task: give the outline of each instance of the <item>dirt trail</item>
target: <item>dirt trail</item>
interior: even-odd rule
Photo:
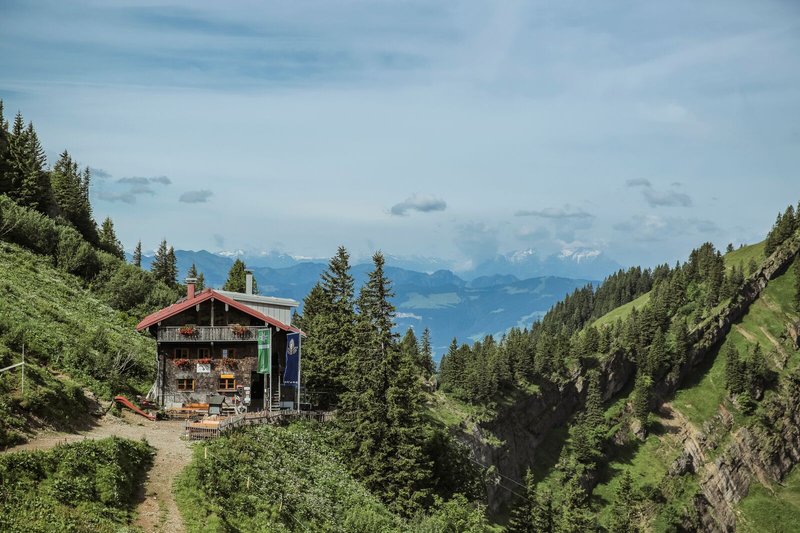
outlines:
[[[758,339],[752,334],[739,325],[737,323],[734,327],[738,333],[740,333],[744,338],[750,342],[757,343],[758,343]]]
[[[117,436],[136,440],[144,438],[155,448],[156,452],[153,465],[149,472],[144,488],[144,497],[136,509],[137,514],[135,524],[148,532],[184,532],[185,529],[172,493],[172,486],[176,477],[191,460],[191,449],[187,442],[181,440],[180,436],[183,430],[183,421],[163,421],[153,422],[126,411],[121,419],[108,414],[99,420],[97,425],[88,430],[77,433],[47,432],[41,433],[27,443],[11,448],[7,451],[37,450],[48,449],[60,444],[88,439],[98,439],[113,436]]]

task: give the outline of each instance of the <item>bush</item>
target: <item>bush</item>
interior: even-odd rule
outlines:
[[[47,217],[33,210],[19,206],[5,195],[0,195],[0,238],[23,246],[41,254],[53,256],[59,239],[55,222]]]
[[[100,271],[100,264],[95,249],[83,239],[81,235],[74,229],[66,227],[60,227],[58,230],[59,239],[56,251],[56,263],[58,267],[67,272],[78,276],[86,280],[92,279]]]
[[[117,531],[130,521],[136,492],[151,462],[152,448],[146,443],[112,437],[104,440],[90,440],[59,446],[48,451],[10,453],[0,456],[0,530],[9,532],[24,531],[86,531],[105,532]]]

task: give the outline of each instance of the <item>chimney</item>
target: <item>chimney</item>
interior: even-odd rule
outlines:
[[[245,270],[246,278],[246,284],[245,293],[249,295],[253,295],[253,274],[251,270]]]
[[[196,278],[186,278],[185,280],[187,287],[187,298],[190,299],[194,298],[195,294],[195,290]]]

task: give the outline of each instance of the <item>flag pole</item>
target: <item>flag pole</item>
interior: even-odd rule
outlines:
[[[298,414],[300,411],[300,398],[301,376],[301,366],[302,362],[301,353],[302,355],[301,346],[301,335],[298,334],[297,339],[298,337],[298,362],[297,385],[297,389],[296,393],[297,397],[297,405],[296,405]]]
[[[268,373],[265,377],[265,379],[268,379],[268,384],[269,385],[265,384],[265,394],[267,394],[267,388],[268,390],[268,394],[267,401],[265,402],[268,406],[268,412],[271,413],[272,411],[272,361],[271,353],[272,351],[271,335],[271,331],[268,329],[270,337],[269,347],[268,368]]]

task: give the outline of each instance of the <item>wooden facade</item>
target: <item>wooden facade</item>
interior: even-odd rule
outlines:
[[[206,403],[211,395],[225,395],[227,404],[233,404],[238,387],[250,387],[250,410],[265,409],[269,403],[265,390],[269,391],[271,383],[273,408],[284,406],[296,399],[296,389],[283,386],[284,357],[288,334],[299,330],[231,298],[231,293],[222,294],[209,289],[195,295],[191,286],[186,298],[145,318],[137,327],[140,331],[149,331],[157,340],[158,372],[151,396],[163,408],[177,407],[194,403]],[[272,367],[270,376],[258,373],[258,331],[271,330]]]

